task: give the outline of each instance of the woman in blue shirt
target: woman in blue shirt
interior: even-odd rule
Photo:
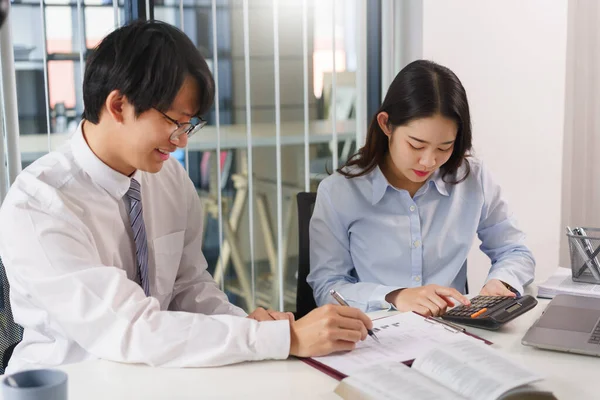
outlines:
[[[491,268],[480,294],[514,296],[533,280],[535,265],[533,256],[524,243],[525,235],[518,228],[501,195],[501,190],[483,164],[470,155],[472,146],[470,114],[465,90],[457,76],[450,70],[430,61],[418,60],[405,67],[392,82],[384,101],[371,123],[364,147],[333,175],[321,182],[310,227],[311,269],[308,279],[318,305],[334,302],[328,292],[335,288],[352,306],[368,311],[393,307],[403,311],[415,311],[429,315],[441,315],[452,304],[452,298],[469,305],[468,299],[461,294],[465,289],[467,256],[476,234],[482,242],[480,249],[491,258]]]

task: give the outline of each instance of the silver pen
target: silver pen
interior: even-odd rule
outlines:
[[[589,239],[587,239],[588,235],[584,229],[580,227],[575,229],[576,232],[583,237],[582,240],[584,247],[584,249],[590,260],[592,260],[592,267],[595,267],[600,274],[600,262],[597,256],[592,257],[595,251]],[[598,277],[595,278],[598,279]]]
[[[584,262],[583,267],[586,267],[594,277],[595,279],[600,280],[600,273],[598,272],[593,264],[593,260],[591,260],[588,256],[585,249],[584,249],[582,240],[577,237],[582,235],[578,228],[571,229],[571,228],[567,226],[567,233],[573,236],[573,244],[579,253],[582,258]],[[575,272],[575,278],[581,275],[584,269],[582,268]]]
[[[330,294],[340,305],[345,306],[349,306],[349,305],[341,295],[333,289],[330,289]],[[379,343],[380,343],[379,339],[371,329],[367,329],[368,334],[375,340]]]

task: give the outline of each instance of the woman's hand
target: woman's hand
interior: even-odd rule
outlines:
[[[453,298],[465,305],[470,305],[470,300],[453,288],[445,287],[433,284],[422,286],[423,287],[399,289],[390,293],[386,296],[386,301],[393,304],[400,311],[415,311],[426,316],[438,316],[443,315],[448,307],[454,307],[454,302],[450,299]]]
[[[516,294],[506,287],[506,285],[501,281],[497,279],[492,279],[486,283],[482,289],[479,294],[487,296],[507,296],[516,297]]]

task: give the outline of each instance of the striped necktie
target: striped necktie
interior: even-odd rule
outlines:
[[[147,239],[143,217],[140,184],[136,180],[132,178],[129,190],[126,194],[130,201],[129,217],[133,233],[136,250],[136,259],[141,285],[147,297],[150,296],[148,269],[148,252]]]

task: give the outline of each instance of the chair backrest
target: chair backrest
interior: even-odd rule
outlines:
[[[302,317],[311,311],[316,307],[312,289],[306,280],[310,270],[310,251],[309,228],[316,198],[316,193],[312,192],[302,192],[297,195],[298,212],[299,244],[299,255],[296,302],[296,317],[297,319]]]
[[[0,277],[1,281],[0,290],[0,350],[2,365],[0,365],[0,373],[4,374],[5,369],[12,354],[14,347],[21,341],[23,332],[22,327],[15,323],[13,317],[9,297],[9,284],[6,275],[5,268],[0,258]]]

